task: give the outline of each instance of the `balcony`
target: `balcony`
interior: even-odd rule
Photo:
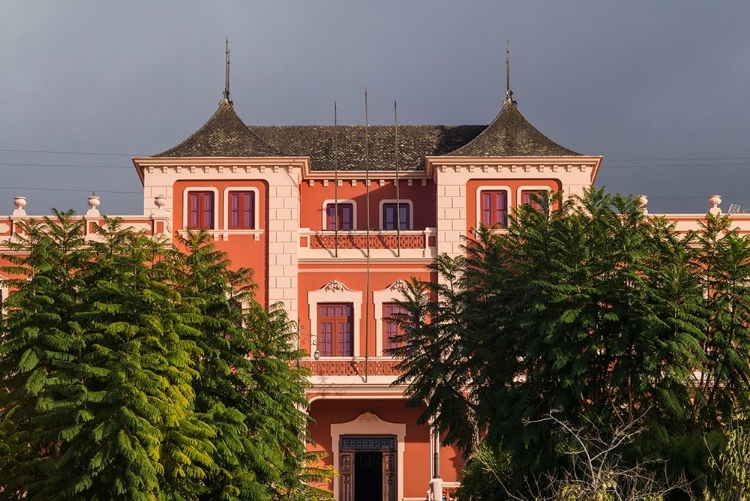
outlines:
[[[400,375],[400,371],[396,369],[401,360],[370,360],[366,362],[364,359],[350,359],[346,360],[302,360],[299,365],[310,370],[313,376],[364,376],[366,372],[368,376],[393,376]]]
[[[436,236],[437,232],[435,228],[427,228],[423,230],[405,230],[398,232],[390,230],[371,230],[368,235],[366,231],[359,230],[353,231],[314,231],[307,229],[300,229],[300,259],[306,259],[339,257],[342,258],[361,258],[366,257],[369,243],[370,257],[375,259],[399,257],[406,258],[424,258],[431,259],[436,256]]]

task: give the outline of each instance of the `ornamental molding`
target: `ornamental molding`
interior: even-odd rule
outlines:
[[[323,286],[321,289],[328,292],[351,292],[353,291],[343,284],[343,283],[336,280],[332,280]]]
[[[396,292],[401,292],[406,288],[407,284],[408,283],[404,280],[398,280],[394,282],[387,288],[390,290]]]
[[[369,412],[366,412],[362,414],[356,419],[356,421],[361,422],[376,422],[381,421],[379,417],[373,413]]]

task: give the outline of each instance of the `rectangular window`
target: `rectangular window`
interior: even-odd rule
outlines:
[[[521,195],[521,203],[524,205],[528,205],[539,211],[543,210],[542,209],[542,204],[539,202],[546,201],[547,191],[543,190],[522,190]]]
[[[318,348],[321,357],[336,357],[353,356],[353,308],[351,303],[345,303],[341,304],[318,304]]]
[[[230,192],[229,197],[229,229],[255,229],[255,192],[249,191],[247,192]]]
[[[491,227],[497,225],[505,227],[507,223],[507,192],[503,190],[481,191],[481,223],[487,227]]]
[[[326,205],[326,230],[332,230],[336,229],[343,230],[353,230],[353,205],[350,203],[339,203],[337,208],[336,204],[331,204]],[[336,210],[338,208],[338,215]]]
[[[383,213],[382,217],[383,225],[383,229],[388,230],[395,230],[397,227],[397,222],[396,203],[383,203]],[[400,230],[409,230],[409,204],[405,203],[399,203],[398,219],[398,226]]]
[[[403,345],[403,343],[399,343],[395,340],[401,333],[399,324],[393,321],[392,317],[399,315],[405,314],[406,310],[398,304],[390,303],[383,304],[383,329],[384,341],[383,345],[386,350],[396,348]]]
[[[188,226],[193,229],[203,229],[210,230],[214,229],[214,191],[191,191],[188,195]]]

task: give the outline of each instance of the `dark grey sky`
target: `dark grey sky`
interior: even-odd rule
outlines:
[[[746,0],[511,1],[401,0],[357,1],[312,0],[194,1],[48,1],[0,2],[0,213],[11,213],[13,195],[26,195],[30,214],[46,213],[53,207],[86,211],[85,197],[93,191],[102,196],[102,213],[133,214],[142,212],[141,189],[129,157],[155,154],[177,144],[201,126],[217,108],[224,85],[224,39],[229,36],[232,60],[231,97],[246,124],[332,124],[334,100],[338,101],[340,123],[363,124],[363,90],[369,89],[370,124],[391,124],[393,100],[398,100],[400,124],[486,124],[499,112],[505,91],[505,42],[510,37],[512,54],[512,85],[521,111],[532,124],[555,141],[578,152],[605,156],[597,184],[622,193],[648,194],[650,212],[705,212],[709,194],[721,193],[725,210],[731,202],[750,208],[750,3]]]

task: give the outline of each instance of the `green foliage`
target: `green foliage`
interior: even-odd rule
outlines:
[[[166,243],[121,227],[119,220],[107,220],[93,239],[86,239],[84,222],[67,213],[56,213],[54,217],[25,222],[10,248],[7,286],[13,291],[7,299],[0,338],[0,499],[145,499],[302,499],[308,491],[304,476],[317,474],[306,466],[311,458],[305,450],[306,424],[303,375],[290,361],[298,354],[290,348],[291,331],[283,311],[265,312],[252,297],[250,274],[247,270],[231,271],[229,261],[201,234],[183,242],[189,253],[181,252]]]
[[[195,321],[185,337],[196,342],[204,354],[195,365],[202,378],[194,383],[197,394],[196,411],[207,416],[215,428],[218,469],[210,474],[200,499],[311,499],[326,494],[308,486],[306,481],[323,480],[323,473],[308,465],[315,463],[318,456],[305,450],[309,420],[304,388],[308,385],[305,372],[293,364],[302,354],[295,349],[296,330],[282,309],[274,306],[267,312],[253,297],[254,287],[249,269],[231,270],[226,255],[216,250],[210,242],[210,236],[205,233],[189,233],[179,243],[188,253],[178,272],[178,289]]]
[[[750,500],[750,437],[743,426],[730,426],[726,433],[727,441],[726,445],[716,458],[710,456],[709,465],[718,474],[721,480],[712,486],[712,492],[707,492],[707,498],[714,499],[718,501],[745,501]]]
[[[730,218],[709,216],[700,232],[680,236],[666,220],[645,216],[636,200],[593,189],[580,198],[564,200],[559,193],[540,200],[541,210],[523,206],[510,217],[507,232],[480,226],[466,242],[464,256],[439,256],[430,267],[438,279],[431,282],[414,281],[405,287],[404,347],[396,351],[403,357],[401,383],[407,384],[410,404],[422,410],[420,422],[434,422],[447,439],[470,456],[481,436],[491,451],[503,451],[511,457],[513,472],[507,474],[509,485],[522,490],[527,481],[560,468],[571,470],[571,458],[564,453],[568,438],[543,416],[553,413],[574,428],[605,436],[643,416],[644,433],[619,451],[624,466],[640,460],[665,459],[672,475],[688,470],[696,487],[713,479],[705,475],[708,453],[703,438],[749,405],[750,357],[748,338],[750,267],[750,240],[729,229]]]
[[[472,453],[462,473],[461,485],[457,494],[458,498],[476,501],[491,501],[503,499],[507,496],[504,485],[507,478],[512,477],[513,473],[510,455],[506,452],[499,448],[491,449],[486,441],[481,441]]]

